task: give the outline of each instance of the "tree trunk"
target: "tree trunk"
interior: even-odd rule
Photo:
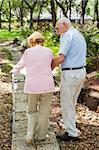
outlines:
[[[1,22],[2,22],[1,18],[1,14],[2,14],[0,9],[0,28],[1,30],[2,28],[2,23]]]
[[[87,4],[88,0],[82,0],[81,5],[81,23],[83,26],[84,22],[85,11]]]
[[[21,2],[20,14],[21,20],[21,27],[23,27],[23,0]]]
[[[71,21],[71,8],[72,0],[69,0],[69,18]]]
[[[2,0],[0,7],[0,30],[2,27],[2,18],[1,20],[2,12],[2,8],[4,1],[5,0]]]
[[[30,12],[30,29],[34,28],[33,27],[33,9],[31,7]]]
[[[30,4],[26,1],[28,0],[24,0],[25,4],[26,3],[30,10],[30,29],[34,28],[33,27],[33,11],[35,6],[37,2],[37,0],[32,4],[32,6],[30,6]],[[33,2],[33,1],[32,0],[32,2]]]
[[[50,0],[51,10],[52,18],[52,22],[54,28],[56,24],[56,16],[55,5],[54,0]]]
[[[37,21],[37,28],[39,25],[40,16],[44,2],[44,0],[42,0],[42,3],[40,3],[40,7],[38,16]]]
[[[9,31],[11,31],[11,4],[10,0],[9,1]]]
[[[64,7],[59,1],[55,0],[57,5],[60,7],[65,17],[67,17],[67,15],[68,7],[66,10]]]
[[[99,28],[99,19],[98,6],[98,0],[95,0],[94,9],[94,18],[97,22],[97,28]]]

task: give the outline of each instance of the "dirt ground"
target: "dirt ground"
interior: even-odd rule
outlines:
[[[0,75],[0,150],[11,150],[11,126],[10,119],[10,115],[12,108],[12,103],[11,98],[12,100],[11,96],[12,98],[11,91],[11,85],[10,78],[6,75],[2,77]]]

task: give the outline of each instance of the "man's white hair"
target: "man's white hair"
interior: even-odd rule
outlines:
[[[65,17],[60,18],[57,22],[58,23],[67,23],[70,27],[71,25],[71,21],[67,18]]]

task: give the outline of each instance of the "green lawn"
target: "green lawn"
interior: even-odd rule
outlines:
[[[19,30],[12,30],[10,31],[2,29],[0,31],[0,42],[14,39],[16,38],[19,39],[22,37],[22,32],[19,28]]]
[[[16,38],[20,40],[22,43],[22,41],[27,39],[27,36],[31,34],[32,32],[34,32],[29,29],[25,29],[23,30],[21,29],[17,30],[19,29],[9,31],[6,29],[0,29],[0,42],[2,42],[12,40]],[[51,48],[54,54],[54,55],[58,55],[57,54],[59,47],[59,40],[57,36],[52,33],[54,32],[45,31],[43,32],[42,32],[44,36],[45,41],[44,46]]]

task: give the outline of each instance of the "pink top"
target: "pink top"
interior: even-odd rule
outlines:
[[[20,60],[14,68],[13,71],[13,73],[17,73],[24,67],[26,67],[26,77],[24,87],[24,92],[27,93],[31,94],[44,93],[54,92],[55,90],[53,77],[51,69],[51,64],[53,57],[53,55],[50,49],[43,46],[38,45],[36,46],[26,49]]]

